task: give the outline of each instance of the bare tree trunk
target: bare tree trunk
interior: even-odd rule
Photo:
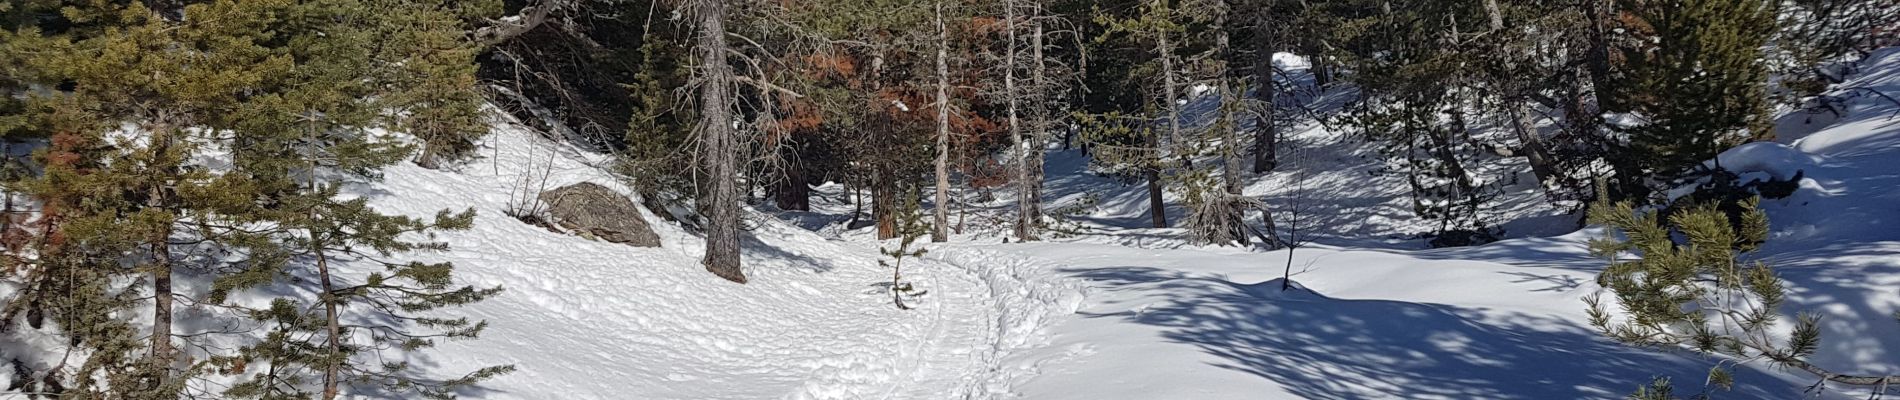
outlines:
[[[1586,64],[1590,73],[1590,80],[1599,113],[1609,110],[1620,110],[1611,75],[1612,65],[1610,58],[1610,36],[1613,28],[1611,20],[1615,14],[1614,5],[1612,1],[1590,1],[1581,3],[1584,13],[1590,22],[1588,32],[1590,42]],[[1592,115],[1588,118],[1598,118],[1598,115]]]
[[[1163,86],[1168,113],[1169,147],[1178,150],[1184,146],[1180,126],[1180,118],[1179,97],[1177,93],[1173,59],[1173,47],[1168,32],[1164,30],[1159,33],[1158,44],[1162,65]],[[1186,152],[1175,152],[1184,165],[1191,163]]]
[[[948,72],[947,49],[949,45],[942,0],[938,0],[935,5],[935,21],[938,29],[936,62],[937,82],[936,100],[939,110],[937,117],[937,155],[935,163],[936,190],[935,194],[934,227],[931,238],[932,242],[945,242],[948,238],[948,221],[947,208],[949,203],[948,194],[949,181],[948,166],[950,139],[948,84]]]
[[[1027,227],[1021,240],[1040,240],[1039,226],[1042,213],[1040,204],[1044,174],[1044,153],[1049,127],[1048,97],[1049,86],[1046,76],[1045,39],[1046,35],[1045,26],[1042,20],[1042,5],[1038,3],[1031,17],[1032,34],[1031,39],[1033,65],[1032,74],[1032,92],[1028,97],[1033,99],[1031,130],[1028,135],[1032,140],[1025,150],[1023,190],[1018,204]]]
[[[1158,48],[1162,63],[1164,98],[1168,112],[1168,126],[1169,142],[1166,146],[1180,147],[1182,140],[1180,136],[1179,121],[1172,54],[1172,46],[1167,31],[1158,31]],[[1149,170],[1149,192],[1153,224],[1158,228],[1167,227],[1165,212],[1165,206],[1162,195],[1161,171],[1164,167],[1166,158],[1169,153],[1159,141],[1159,132],[1150,136],[1151,145],[1157,153],[1156,162]],[[1181,161],[1187,161],[1186,156],[1182,154]]]
[[[871,184],[872,196],[872,212],[875,218],[877,235],[878,240],[891,239],[899,237],[898,226],[898,201],[899,179],[896,175],[896,162],[888,157],[876,157],[872,163],[873,172]],[[888,140],[894,135],[891,117],[881,110],[874,110],[875,114],[869,119],[877,132],[873,140]],[[882,88],[881,73],[884,62],[883,53],[873,55],[870,73],[872,92],[877,94]],[[889,143],[874,141],[889,147]]]
[[[1216,69],[1219,88],[1222,98],[1221,119],[1224,126],[1221,148],[1223,163],[1222,169],[1224,188],[1229,197],[1221,197],[1221,206],[1225,211],[1224,217],[1228,221],[1224,226],[1229,227],[1228,240],[1245,246],[1248,242],[1243,219],[1245,210],[1241,208],[1238,199],[1243,195],[1241,182],[1244,178],[1241,171],[1240,139],[1237,113],[1245,95],[1234,90],[1229,62],[1234,56],[1226,23],[1230,11],[1223,2],[1217,2],[1213,7],[1217,7],[1214,24],[1216,32],[1216,57],[1221,58]]]
[[[1016,152],[1016,173],[1014,178],[1018,187],[1018,211],[1014,226],[1014,233],[1019,241],[1026,240],[1032,235],[1033,227],[1024,207],[1028,193],[1028,161],[1025,138],[1019,114],[1020,100],[1015,74],[1018,67],[1016,46],[1019,40],[1016,13],[1016,2],[1012,0],[1005,0],[1005,19],[1007,35],[1005,63],[1005,96],[1007,100],[1008,125],[1012,140],[1013,148]]]
[[[8,233],[12,231],[15,199],[13,191],[4,191],[4,204],[0,206],[0,239],[4,239]],[[7,179],[11,177],[7,175],[13,164],[12,145],[11,139],[0,138],[0,179]],[[0,246],[5,246],[4,240],[0,240]],[[11,249],[6,247],[0,247],[0,249]]]
[[[698,123],[701,151],[699,156],[709,184],[701,206],[709,217],[706,232],[706,252],[703,263],[708,271],[722,278],[741,284],[747,282],[741,267],[739,239],[740,227],[738,178],[742,148],[736,129],[732,126],[734,73],[728,63],[728,47],[724,22],[727,6],[723,0],[695,0],[692,9],[699,21],[696,47],[700,61],[700,119]]]
[[[325,365],[323,381],[324,389],[322,399],[327,400],[334,400],[339,394],[340,370],[342,350],[340,345],[342,332],[339,322],[335,288],[323,249],[324,243],[320,240],[315,240],[313,246],[322,292],[320,299],[324,304],[327,335],[325,346],[330,358]]]
[[[1270,1],[1263,1],[1256,12],[1254,27],[1257,46],[1255,60],[1256,95],[1262,104],[1259,108],[1255,128],[1253,173],[1264,173],[1276,169],[1278,164],[1277,156],[1278,130],[1275,114],[1277,110],[1277,90],[1274,74],[1273,56],[1279,48],[1276,32],[1269,24]]]
[[[1516,82],[1502,82],[1506,93],[1502,93],[1505,107],[1514,130],[1522,145],[1521,151],[1528,161],[1533,172],[1541,187],[1554,181],[1555,172],[1548,155],[1548,151],[1535,127],[1535,123],[1528,109],[1527,89]],[[1489,18],[1490,30],[1495,33],[1502,33],[1506,28],[1503,16],[1497,0],[1485,0],[1484,4]],[[1497,77],[1508,80],[1514,77]]]
[[[1152,227],[1157,228],[1168,228],[1165,205],[1163,195],[1163,184],[1160,173],[1163,154],[1160,149],[1160,133],[1152,129],[1146,129],[1149,133],[1147,137],[1147,146],[1154,152],[1150,164],[1143,167],[1145,178],[1148,182],[1148,191],[1151,215]],[[1142,123],[1146,124],[1150,120],[1148,115],[1144,115],[1144,119]]]
[[[321,291],[319,299],[323,304],[327,335],[325,341],[327,358],[323,368],[323,385],[322,400],[334,400],[340,394],[340,367],[345,362],[341,346],[342,332],[339,321],[338,303],[337,294],[325,251],[327,244],[322,234],[314,229],[309,229],[311,249],[315,259]],[[320,193],[320,188],[316,176],[319,166],[316,158],[308,158],[306,168],[309,193]],[[310,143],[318,143],[316,136],[319,130],[315,111],[311,111],[306,114],[313,117],[305,132]],[[322,218],[320,210],[312,208],[308,217],[314,222]]]

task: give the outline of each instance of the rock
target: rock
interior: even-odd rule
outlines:
[[[600,185],[584,182],[543,192],[537,198],[547,206],[547,217],[550,222],[569,231],[593,236],[610,242],[626,244],[638,247],[660,247],[659,238],[631,200],[612,190]]]

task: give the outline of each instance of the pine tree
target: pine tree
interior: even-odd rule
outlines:
[[[274,35],[264,28],[276,20],[284,2],[264,0],[228,0],[156,10],[135,4],[90,3],[65,9],[59,24],[72,24],[57,34],[43,35],[34,30],[21,31],[20,45],[40,48],[23,62],[37,82],[62,82],[73,90],[35,95],[37,112],[59,134],[56,158],[42,160],[48,165],[84,166],[83,173],[46,173],[28,186],[42,188],[28,192],[56,203],[86,199],[60,210],[43,234],[63,244],[41,249],[70,254],[41,254],[51,260],[72,260],[47,267],[87,271],[54,286],[88,289],[90,300],[151,300],[149,344],[141,348],[128,345],[123,338],[80,333],[98,351],[76,373],[80,391],[105,391],[161,398],[178,396],[188,378],[199,371],[176,345],[182,335],[173,324],[174,301],[192,295],[173,291],[174,266],[202,249],[241,246],[227,231],[201,225],[225,217],[209,204],[241,197],[249,193],[200,189],[241,186],[246,177],[213,173],[190,159],[220,141],[220,132],[202,127],[217,127],[251,93],[285,72],[289,62],[270,48]],[[214,259],[199,264],[212,271],[234,262]],[[135,275],[143,278],[128,286],[120,286],[112,280]],[[143,362],[125,365],[129,353],[143,353]],[[104,260],[132,260],[129,269]],[[106,307],[127,307],[132,303],[118,302]]]
[[[1345,45],[1336,53],[1352,73],[1343,76],[1359,88],[1359,101],[1349,106],[1346,122],[1365,137],[1376,142],[1395,172],[1404,174],[1413,194],[1414,213],[1423,219],[1439,222],[1433,233],[1435,246],[1465,245],[1490,241],[1496,233],[1482,215],[1490,200],[1499,193],[1496,187],[1472,172],[1480,150],[1471,137],[1474,119],[1480,117],[1471,106],[1484,96],[1469,76],[1469,56],[1460,45],[1473,29],[1467,25],[1484,19],[1475,17],[1478,4],[1423,0],[1402,3],[1382,2],[1375,8],[1348,8],[1339,12],[1347,22],[1334,35]]]
[[[499,13],[500,0],[457,1],[435,0],[376,0],[363,3],[388,14],[380,16],[380,30],[386,34],[379,59],[386,60],[392,70],[385,105],[395,112],[397,129],[414,136],[422,143],[415,159],[418,166],[434,169],[469,156],[474,149],[476,139],[487,134],[488,121],[484,117],[484,98],[477,88],[475,57],[483,51],[482,44],[470,40],[463,20]]]
[[[280,85],[249,100],[232,118],[238,141],[247,144],[235,153],[235,168],[253,178],[245,192],[259,192],[263,200],[217,203],[246,219],[231,221],[238,226],[267,223],[275,228],[263,233],[248,268],[215,281],[211,300],[218,301],[230,293],[262,286],[307,282],[316,298],[281,297],[249,314],[268,328],[262,341],[210,359],[223,373],[248,377],[224,393],[239,398],[337,397],[347,386],[370,392],[410,393],[447,398],[458,387],[510,370],[511,366],[490,366],[454,379],[434,379],[414,373],[406,363],[376,362],[392,352],[415,351],[432,346],[436,340],[474,338],[485,324],[461,318],[422,317],[415,314],[472,303],[497,294],[501,289],[455,286],[451,264],[407,262],[392,258],[414,252],[446,250],[444,243],[403,239],[440,230],[466,229],[474,214],[442,212],[430,220],[387,215],[370,208],[365,199],[339,199],[342,185],[374,181],[381,169],[412,155],[414,148],[369,130],[378,126],[406,127],[414,115],[441,115],[424,107],[458,108],[454,103],[410,103],[410,99],[380,94],[430,85],[410,77],[409,52],[379,53],[379,40],[404,35],[424,35],[396,23],[437,6],[431,3],[333,1],[300,3],[279,26],[297,34],[284,49],[297,63]],[[346,259],[377,260],[382,270],[362,276],[340,274],[337,262]],[[385,119],[390,109],[399,109],[410,114]],[[437,30],[460,30],[450,25],[436,25]]]
[[[1592,253],[1611,261],[1597,279],[1625,315],[1617,318],[1597,294],[1586,298],[1590,323],[1608,337],[1631,345],[1650,348],[1681,348],[1733,358],[1738,363],[1760,360],[1813,374],[1825,382],[1862,386],[1883,386],[1895,377],[1846,375],[1808,362],[1821,341],[1818,315],[1800,314],[1784,342],[1771,333],[1783,318],[1780,310],[1788,290],[1766,262],[1751,258],[1768,238],[1769,220],[1752,198],[1730,213],[1719,202],[1694,205],[1665,216],[1661,212],[1636,210],[1629,202],[1594,204],[1590,210],[1590,221],[1610,227],[1609,235],[1591,243]],[[1711,370],[1708,379],[1712,387],[1726,388],[1732,381],[1729,369],[1720,366]],[[1637,398],[1668,398],[1667,383],[1645,389]]]
[[[88,354],[82,365],[49,365],[40,382],[71,394],[161,398],[204,394],[190,382],[217,361],[246,358],[190,343],[217,335],[210,332],[181,332],[173,311],[188,306],[211,318],[240,317],[216,311],[242,309],[245,304],[221,304],[229,293],[272,285],[302,265],[292,260],[315,249],[302,239],[324,237],[328,245],[358,249],[345,251],[436,249],[439,245],[398,242],[395,235],[466,225],[467,215],[427,222],[377,214],[360,201],[335,201],[335,184],[318,185],[332,176],[363,177],[410,154],[392,138],[368,136],[364,129],[438,115],[431,107],[456,107],[446,102],[409,102],[397,93],[423,84],[395,78],[427,63],[407,39],[426,28],[438,38],[461,38],[465,32],[456,25],[408,25],[410,12],[441,11],[438,3],[340,0],[218,0],[195,2],[70,4],[55,16],[44,14],[30,25],[8,33],[8,46],[30,46],[40,51],[7,53],[11,76],[59,90],[30,92],[21,116],[53,133],[48,149],[37,156],[41,174],[9,184],[40,201],[32,263],[24,266],[30,288],[6,304],[5,321],[22,317],[36,329],[48,318]],[[427,337],[401,336],[415,324],[470,336],[479,329],[457,319],[407,318],[403,313],[478,300],[494,292],[445,286],[451,279],[446,264],[401,264],[368,278],[374,282],[338,289],[371,308],[394,313],[399,324],[376,327],[386,349],[394,339],[411,348],[427,347]],[[180,278],[213,280],[211,293],[174,291],[172,282]],[[472,69],[429,69],[435,79],[471,81]],[[408,374],[360,374],[395,386],[417,384]],[[437,86],[440,95],[479,99],[471,87]],[[149,300],[150,319],[124,317],[126,310]],[[325,364],[354,366],[332,346]],[[312,229],[311,215],[322,215],[333,230]],[[321,121],[320,129],[302,130],[298,121]],[[223,372],[240,373],[244,368],[222,363]],[[320,271],[329,259],[318,252]],[[287,392],[257,392],[263,398]]]
[[[1637,22],[1630,33],[1651,43],[1623,55],[1629,61],[1627,82],[1617,102],[1645,121],[1627,130],[1629,138],[1626,150],[1612,160],[1617,169],[1620,190],[1641,194],[1667,185],[1721,152],[1742,142],[1770,137],[1766,101],[1767,66],[1762,62],[1762,49],[1775,30],[1776,3],[1753,0],[1668,0],[1623,3]],[[1661,182],[1644,182],[1647,177]]]
[[[920,259],[927,250],[913,247],[919,239],[928,234],[929,226],[923,222],[917,198],[913,195],[901,201],[899,220],[899,230],[898,245],[893,248],[880,248],[880,252],[892,260],[879,260],[879,265],[893,270],[890,288],[894,305],[901,310],[912,309],[903,300],[905,296],[921,296],[923,292],[915,290],[912,284],[903,281],[902,268],[906,259]]]
[[[1172,3],[1166,0],[1149,0],[1137,5],[1131,15],[1097,10],[1094,23],[1104,26],[1103,32],[1094,38],[1097,45],[1112,42],[1153,51],[1157,57],[1155,61],[1132,66],[1125,70],[1128,76],[1118,78],[1145,88],[1151,83],[1158,83],[1160,87],[1134,94],[1145,111],[1142,116],[1159,116],[1167,119],[1156,128],[1125,129],[1121,124],[1151,124],[1152,117],[1130,122],[1127,114],[1107,113],[1105,133],[1146,132],[1145,143],[1124,140],[1103,149],[1123,153],[1108,157],[1140,167],[1148,184],[1151,217],[1154,228],[1167,227],[1163,196],[1166,186],[1163,175],[1164,169],[1170,166],[1186,166],[1188,162],[1181,133],[1176,80],[1178,76],[1174,51],[1179,44],[1175,39],[1185,28],[1178,23]]]

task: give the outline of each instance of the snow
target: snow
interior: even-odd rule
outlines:
[[[996,350],[1028,341],[1020,328],[994,329],[995,325],[1020,322],[997,318],[1000,298],[986,289],[1010,283],[1012,292],[1030,288],[1005,276],[989,279],[952,263],[924,262],[905,271],[929,294],[911,311],[898,311],[876,283],[889,281],[888,271],[877,267],[874,253],[863,245],[830,241],[797,227],[767,220],[751,233],[744,260],[754,283],[739,286],[713,278],[699,266],[700,241],[671,224],[658,224],[664,248],[642,249],[552,233],[501,215],[520,176],[552,167],[549,188],[585,180],[625,190],[613,178],[589,164],[600,158],[550,145],[521,130],[503,129],[488,144],[494,155],[459,172],[440,172],[405,166],[388,170],[388,181],[364,190],[378,208],[413,215],[431,215],[436,209],[473,207],[480,211],[474,230],[442,235],[455,250],[445,256],[470,284],[504,286],[508,292],[465,311],[492,324],[481,340],[448,343],[425,357],[436,374],[455,374],[479,365],[514,364],[519,370],[487,383],[475,395],[490,398],[558,398],[829,399],[927,397],[949,393],[985,393],[983,372],[994,368]],[[1008,301],[1014,312],[1054,298],[1045,296]],[[990,260],[964,258],[987,268]]]
[[[759,209],[744,253],[750,285],[727,284],[700,269],[698,237],[672,224],[657,223],[665,248],[639,249],[550,233],[500,215],[520,177],[551,165],[550,187],[586,180],[626,190],[596,166],[605,158],[549,144],[521,130],[503,129],[489,144],[491,157],[450,173],[399,166],[385,182],[361,191],[383,209],[418,215],[471,206],[481,211],[475,230],[444,235],[456,250],[446,255],[472,283],[508,287],[506,294],[465,310],[494,324],[481,340],[451,343],[426,357],[443,373],[508,362],[520,369],[468,394],[488,398],[815,399],[904,398],[933,399],[1470,399],[1620,398],[1657,375],[1671,377],[1680,392],[1696,392],[1716,358],[1627,347],[1604,338],[1586,323],[1583,298],[1600,291],[1593,278],[1604,262],[1588,256],[1583,244],[1603,232],[1576,228],[1576,217],[1542,201],[1533,184],[1507,181],[1500,206],[1489,211],[1512,239],[1480,247],[1426,250],[1413,234],[1429,228],[1410,214],[1402,178],[1384,175],[1372,148],[1318,123],[1289,130],[1287,167],[1249,183],[1245,191],[1284,208],[1297,204],[1314,243],[1293,252],[1188,246],[1177,229],[1145,228],[1145,188],[1090,174],[1085,155],[1069,150],[1050,154],[1047,205],[1095,204],[1070,217],[1080,233],[1041,244],[1000,244],[1008,194],[976,206],[951,244],[930,245],[924,260],[908,260],[905,273],[925,294],[910,312],[895,309],[879,284],[889,279],[868,231],[844,227],[853,209],[841,185],[820,185],[811,213]],[[1826,315],[1819,364],[1870,374],[1900,372],[1900,326],[1886,316],[1900,307],[1900,232],[1882,226],[1900,215],[1900,122],[1885,117],[1896,108],[1862,97],[1843,118],[1817,122],[1778,142],[1749,144],[1722,154],[1723,166],[1781,180],[1803,171],[1802,189],[1790,198],[1767,201],[1775,236],[1763,254],[1794,287],[1786,312],[1813,311]],[[1728,398],[1799,398],[1814,378],[1750,362],[1741,367]],[[1883,52],[1849,85],[1900,92],[1900,53]],[[1312,93],[1304,100],[1317,106],[1340,100],[1335,93]],[[1188,119],[1215,107],[1203,100],[1190,105]],[[1290,267],[1294,290],[1282,291],[1281,273]],[[1836,389],[1821,397],[1864,396],[1864,392]],[[1304,68],[1298,58],[1285,58],[1286,68]]]
[[[1611,342],[1586,324],[1583,299],[1600,291],[1593,279],[1604,262],[1588,256],[1583,243],[1603,232],[1577,228],[1574,216],[1541,201],[1534,184],[1501,179],[1506,191],[1490,214],[1511,238],[1485,246],[1427,250],[1413,234],[1429,227],[1411,215],[1402,178],[1382,174],[1372,147],[1316,122],[1293,127],[1284,146],[1297,149],[1277,171],[1250,182],[1244,190],[1276,207],[1296,208],[1313,244],[1291,251],[1189,246],[1178,229],[1146,228],[1145,188],[1094,175],[1078,150],[1049,155],[1046,206],[1093,204],[1066,218],[1077,232],[1039,243],[1001,243],[1008,194],[988,204],[965,192],[969,215],[952,216],[969,229],[906,264],[904,274],[925,294],[906,312],[891,305],[877,242],[865,229],[845,229],[853,208],[839,184],[819,185],[810,213],[752,209],[743,260],[751,283],[739,286],[714,277],[698,263],[703,242],[690,231],[648,214],[664,247],[638,248],[550,232],[502,215],[522,194],[586,181],[633,193],[603,167],[611,158],[556,144],[507,121],[498,121],[480,159],[447,172],[402,165],[386,170],[385,181],[349,188],[383,211],[423,217],[444,209],[479,211],[473,230],[440,234],[453,250],[421,257],[454,262],[463,283],[507,288],[491,300],[446,312],[485,320],[491,325],[479,340],[450,342],[409,359],[430,375],[456,376],[483,366],[512,363],[518,369],[461,394],[474,399],[1531,399],[1620,398],[1657,375],[1671,377],[1681,392],[1696,392],[1717,358],[1633,348]],[[1900,374],[1900,325],[1888,315],[1900,309],[1900,231],[1887,227],[1900,213],[1900,120],[1890,118],[1900,106],[1859,96],[1840,119],[1783,118],[1783,140],[1738,147],[1719,156],[1724,167],[1782,180],[1802,171],[1801,189],[1789,198],[1766,201],[1775,236],[1761,254],[1794,288],[1784,312],[1813,311],[1825,315],[1817,364],[1865,374]],[[1750,362],[1738,370],[1735,388],[1720,397],[1796,399],[1815,378]],[[1900,93],[1900,49],[1873,56],[1864,72],[1843,85]],[[58,348],[56,337],[5,337],[6,352]],[[1341,101],[1338,93],[1312,93],[1302,100],[1320,106]],[[345,279],[376,269],[371,263],[344,263]],[[1214,108],[1203,99],[1190,103],[1188,119]],[[1276,56],[1285,69],[1304,70],[1303,59]],[[1865,391],[1835,389],[1821,397],[1865,397]],[[1178,204],[1168,208],[1172,220],[1185,214]]]

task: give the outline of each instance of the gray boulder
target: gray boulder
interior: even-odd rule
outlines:
[[[543,192],[537,198],[547,206],[547,221],[569,231],[590,235],[610,242],[626,244],[639,247],[660,247],[660,239],[643,217],[635,203],[619,193],[600,185],[584,182]]]

